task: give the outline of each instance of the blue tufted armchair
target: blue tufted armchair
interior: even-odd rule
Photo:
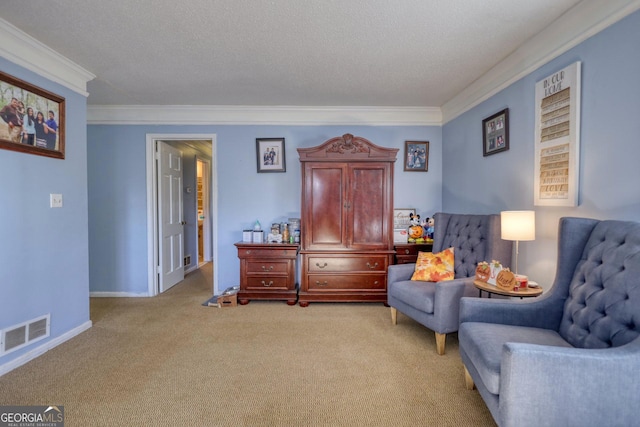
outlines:
[[[478,296],[478,291],[473,285],[477,264],[481,261],[500,260],[504,266],[511,266],[512,242],[501,240],[500,215],[469,215],[445,213],[436,213],[434,217],[435,223],[433,249],[434,253],[454,247],[454,260],[455,280],[437,283],[410,280],[415,269],[415,264],[391,265],[388,270],[388,281],[387,300],[391,310],[392,323],[397,324],[397,310],[435,332],[437,353],[442,356],[445,352],[446,334],[457,331],[459,322],[459,303],[462,296]]]
[[[517,301],[463,298],[461,302],[459,344],[468,388],[476,387],[499,426],[639,426],[640,420],[640,223],[617,221],[603,221],[581,218],[561,218],[559,226],[557,272],[552,288],[538,299]]]

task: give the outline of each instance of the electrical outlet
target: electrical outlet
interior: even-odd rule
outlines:
[[[53,208],[61,208],[63,205],[63,201],[62,194],[52,194],[54,193],[50,194],[50,207]]]

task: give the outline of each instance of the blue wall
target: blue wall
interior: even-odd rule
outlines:
[[[488,213],[504,210],[536,209],[537,240],[520,244],[519,270],[545,286],[550,285],[555,273],[557,225],[560,217],[571,216],[640,221],[640,168],[637,163],[640,158],[640,44],[640,12],[636,12],[548,63],[481,104],[443,126],[443,207],[446,211]],[[582,96],[579,206],[573,208],[533,206],[534,154],[534,94],[536,82],[576,61],[582,61]],[[510,150],[482,158],[482,119],[508,107],[510,119]]]
[[[439,126],[398,127],[380,126],[151,126],[129,125],[89,125],[88,132],[90,271],[91,291],[142,294],[147,293],[147,224],[146,201],[146,134],[217,134],[216,150],[218,201],[218,264],[219,283],[215,284],[218,291],[239,283],[239,261],[233,243],[241,240],[243,229],[251,227],[258,219],[265,229],[273,222],[285,221],[290,217],[300,217],[301,179],[297,148],[315,146],[333,137],[348,133],[366,138],[378,145],[400,149],[395,167],[394,199],[397,207],[415,207],[420,214],[429,216],[441,209],[442,170],[441,130]],[[286,173],[257,173],[255,138],[284,137],[286,152]],[[403,172],[404,140],[430,140],[429,171],[425,173]]]
[[[51,341],[63,339],[89,325],[89,281],[92,291],[147,293],[146,133],[209,133],[217,135],[218,234],[218,290],[238,283],[238,261],[233,243],[241,239],[241,231],[258,219],[265,225],[300,215],[300,171],[296,148],[313,146],[347,132],[364,137],[379,145],[400,148],[395,175],[395,206],[413,207],[426,216],[438,211],[487,213],[510,209],[535,209],[537,213],[537,241],[521,243],[520,266],[535,280],[548,287],[555,271],[557,222],[562,215],[640,220],[640,168],[636,167],[640,154],[640,78],[640,12],[636,12],[547,64],[442,127],[333,126],[86,126],[86,99],[75,92],[0,58],[0,70],[66,98],[66,160],[61,160],[0,149],[0,242],[0,329],[51,313]],[[580,205],[574,208],[533,207],[533,181],[534,89],[536,81],[578,60],[582,62],[582,95]],[[510,151],[482,158],[481,120],[506,107],[510,109]],[[287,172],[283,174],[256,174],[255,143],[256,137],[286,137]],[[430,140],[429,173],[403,173],[404,140]],[[0,357],[0,366],[15,361],[32,349],[28,347]],[[49,209],[49,193],[63,193],[64,208]]]
[[[64,160],[5,150],[0,150],[0,284],[0,328],[5,328],[51,313],[51,341],[76,328],[88,327],[89,318],[88,230],[87,199],[86,98],[70,90],[0,58],[1,71],[66,98],[66,156]],[[32,345],[0,357],[0,365],[18,358],[30,350]],[[53,209],[49,207],[49,193],[63,194],[63,207]],[[40,341],[37,345],[43,345],[47,341]]]

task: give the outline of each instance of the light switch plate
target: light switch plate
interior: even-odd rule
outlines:
[[[53,208],[59,208],[63,206],[63,201],[62,194],[52,194],[54,193],[50,194],[50,207]]]

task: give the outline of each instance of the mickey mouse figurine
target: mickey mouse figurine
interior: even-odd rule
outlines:
[[[434,226],[435,222],[434,218],[430,217],[426,219],[426,225],[425,229],[426,239],[427,242],[431,243],[433,242],[434,234]]]
[[[410,226],[408,232],[409,237],[408,238],[408,243],[421,243],[423,240],[424,229],[420,224],[420,215],[415,215],[411,212],[409,215],[410,222]]]

